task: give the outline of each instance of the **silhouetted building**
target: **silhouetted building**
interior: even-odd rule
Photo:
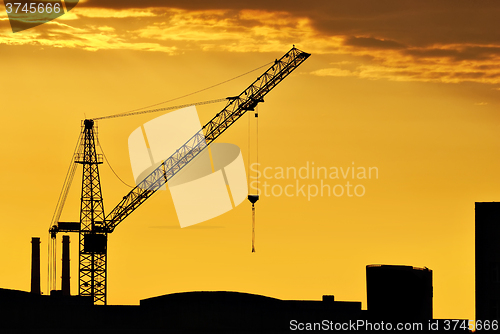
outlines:
[[[362,310],[360,301],[337,301],[333,295],[323,295],[322,300],[285,300],[253,294],[228,291],[199,291],[175,293],[141,300],[139,305],[93,305],[93,296],[68,296],[69,274],[67,267],[69,260],[69,238],[63,238],[63,289],[51,291],[50,296],[0,288],[0,333],[81,333],[106,334],[118,332],[122,334],[147,332],[176,334],[215,333],[269,333],[273,334],[308,331],[347,331],[366,332],[399,331],[425,333],[449,333],[467,331],[468,320],[432,319],[432,270],[407,266],[373,265],[367,266],[368,310]],[[39,271],[39,246],[39,240],[33,240],[35,272]],[[465,325],[449,327],[456,323]],[[39,277],[34,282],[39,285]]]
[[[52,292],[51,296],[37,295],[26,292],[0,288],[0,333],[22,333],[34,331],[44,333],[130,333],[155,332],[183,333],[289,333],[291,328],[310,325],[327,327],[339,322],[343,323],[358,319],[366,319],[366,311],[361,311],[361,302],[335,301],[333,296],[327,296],[322,300],[311,301],[291,300],[284,300],[253,294],[223,291],[206,291],[177,293],[140,300],[140,306],[119,306],[115,305],[99,306],[92,305],[92,297],[63,296],[60,290]]]
[[[195,333],[206,331],[221,332],[244,332],[253,333],[270,332],[274,333],[289,332],[291,327],[301,327],[300,323],[316,323],[326,327],[325,319],[332,321],[347,321],[351,319],[361,319],[366,317],[361,309],[361,302],[355,302],[335,301],[333,296],[329,296],[321,301],[282,300],[265,296],[245,293],[222,291],[201,291],[170,294],[141,300],[140,305],[145,318],[144,319],[151,327],[156,329],[171,328]],[[296,319],[296,323],[290,322]],[[170,317],[165,317],[166,313]]]
[[[499,320],[500,296],[500,202],[475,202],[475,256],[476,286],[476,320]]]
[[[433,318],[432,298],[433,300],[432,271],[427,268],[420,268],[409,266],[387,265],[368,265],[366,268],[367,290],[367,305],[370,316],[374,318],[387,319],[427,320]]]
[[[48,296],[32,294],[28,292],[0,289],[0,333],[88,333],[97,334],[122,333],[168,333],[172,334],[243,333],[280,333],[322,331],[333,332],[333,331],[380,332],[390,331],[422,333],[442,333],[463,332],[463,327],[447,328],[446,321],[453,323],[454,320],[419,320],[407,321],[388,316],[378,319],[371,316],[369,311],[361,310],[361,302],[336,301],[333,296],[323,296],[323,300],[284,300],[253,294],[223,291],[209,291],[177,293],[140,300],[140,305],[93,305],[91,297],[63,296],[61,289]],[[466,319],[459,322],[469,324]]]

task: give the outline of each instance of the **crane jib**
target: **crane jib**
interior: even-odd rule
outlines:
[[[268,93],[311,55],[294,47],[279,59],[275,61],[273,65],[238,96],[227,98],[228,103],[224,109],[218,113],[197,133],[192,137],[170,157],[164,161],[124,197],[120,202],[105,218],[105,227],[108,233],[112,232],[115,228],[121,222],[191,161],[241,117],[248,111],[254,110],[258,103],[264,102],[264,96]]]

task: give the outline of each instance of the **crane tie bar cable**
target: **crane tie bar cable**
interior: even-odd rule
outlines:
[[[134,187],[128,184],[121,178],[120,177],[115,171],[109,162],[106,156],[100,143],[99,139],[97,139],[97,143],[99,147],[100,148],[104,158],[114,175],[125,185],[128,187],[133,188],[135,188]]]
[[[113,115],[94,118],[94,120],[100,120],[105,119],[122,117],[142,114],[149,113],[178,109],[191,106],[194,105],[202,105],[221,102],[228,100],[225,98],[220,98],[222,99],[218,99],[205,101],[174,106],[155,109],[150,110],[146,110],[134,112],[130,112],[118,114]]]
[[[265,64],[254,69],[237,76],[221,82],[188,94],[175,98],[152,105],[147,106],[142,108],[136,109],[121,113],[113,115],[96,118],[94,120],[106,119],[118,117],[122,117],[131,115],[135,115],[148,112],[162,111],[166,109],[158,109],[151,111],[138,112],[143,109],[152,107],[177,100],[186,97],[205,91],[223,84],[234,80],[256,71],[273,63],[274,62],[270,62]],[[219,102],[226,99],[218,99],[220,100],[207,101],[203,103],[193,103],[184,106],[198,105]],[[170,110],[182,107],[183,106],[177,106],[165,110]]]

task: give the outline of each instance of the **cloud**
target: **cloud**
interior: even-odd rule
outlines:
[[[115,33],[112,27],[92,25],[86,25],[79,27],[66,24],[57,20],[48,22],[39,26],[35,29],[31,29],[15,34],[11,33],[8,20],[0,19],[0,44],[13,45],[30,45],[49,46],[59,48],[77,48],[89,51],[123,49],[145,51],[155,51],[169,53],[176,53],[176,46],[171,47],[149,42],[136,42],[122,39]]]
[[[443,48],[431,48],[409,49],[404,53],[420,59],[439,58],[448,58],[454,61],[473,60],[485,60],[494,59],[500,56],[500,46],[472,46],[450,45]]]
[[[402,44],[394,41],[389,40],[385,40],[368,37],[356,37],[350,36],[352,37],[347,37],[344,41],[344,45],[370,49],[374,48],[375,49],[401,49],[406,47]]]
[[[75,40],[71,42],[65,37],[65,44],[56,38],[64,33],[53,24],[47,24],[27,31],[22,35],[0,34],[0,44],[31,44],[36,43],[58,47],[82,47],[87,50],[106,49],[119,49],[146,50],[173,53],[173,50],[219,50],[237,52],[279,52],[290,49],[293,43],[300,44],[312,52],[321,52],[325,49],[333,49],[340,46],[341,39],[317,37],[308,19],[300,17],[295,17],[286,12],[236,11],[223,10],[193,11],[159,8],[113,10],[98,8],[75,8],[67,19],[52,21],[56,24],[65,24],[69,31],[64,32],[74,34]],[[37,35],[49,31],[52,38],[36,40]],[[89,45],[79,43],[84,38]],[[50,34],[45,34],[40,37],[46,37]]]
[[[161,21],[153,21],[135,30],[130,31],[134,38],[167,43],[182,43],[189,49],[213,50],[237,52],[282,52],[289,49],[295,43],[309,52],[326,53],[330,50],[338,49],[341,45],[342,38],[317,36],[308,18],[296,17],[284,12],[268,12],[245,10],[237,12],[225,10],[193,11],[174,9],[165,9],[157,13],[162,17]]]
[[[87,8],[83,7],[71,12],[70,13],[78,17],[99,18],[130,18],[153,17],[157,16],[152,9],[136,9],[138,8],[116,10],[101,8]]]
[[[318,76],[354,76],[365,79],[372,80],[386,79],[392,81],[415,81],[432,82],[457,83],[466,81],[473,82],[478,82],[488,84],[495,84],[500,82],[500,69],[493,72],[476,71],[467,67],[457,67],[450,64],[442,64],[438,66],[434,64],[409,64],[406,66],[392,66],[385,64],[381,64],[365,65],[359,62],[358,66],[351,70],[347,70],[336,67],[328,68],[312,71],[310,74]]]
[[[28,30],[25,35],[13,36],[3,29],[6,23],[0,19],[0,44],[39,44],[57,47],[81,48],[86,50],[117,49],[164,52],[170,54],[192,50],[202,51],[255,52],[283,52],[294,44],[305,51],[351,62],[349,66],[334,64],[327,68],[317,68],[311,71],[313,75],[328,76],[357,76],[362,78],[413,81],[457,82],[468,81],[500,85],[500,32],[497,28],[497,19],[500,15],[500,3],[493,1],[483,1],[480,6],[473,2],[464,0],[420,1],[401,0],[303,1],[258,0],[254,1],[227,0],[201,1],[156,0],[134,1],[89,0],[81,3],[70,12],[54,22],[65,26],[51,24]]]
[[[81,5],[85,7],[116,9],[145,8],[174,8],[192,11],[215,10],[254,10],[270,12],[287,12],[294,16],[307,17],[319,33],[330,36],[356,36],[371,37],[382,40],[391,40],[401,44],[419,46],[429,46],[435,44],[466,43],[482,44],[495,43],[500,40],[500,32],[497,28],[498,17],[500,16],[500,4],[494,0],[487,0],[479,2],[467,0],[421,0],[417,1],[409,0],[354,0],[348,1],[336,0],[294,1],[268,0],[208,0],[146,0],[142,1],[122,0],[90,0]]]
[[[357,76],[359,73],[352,72],[348,70],[344,70],[339,68],[324,68],[326,69],[321,69],[311,72],[311,74],[318,76],[332,76],[336,77],[353,76]]]

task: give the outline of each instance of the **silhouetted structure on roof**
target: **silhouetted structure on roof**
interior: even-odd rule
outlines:
[[[476,278],[476,319],[481,320],[500,320],[500,220],[500,202],[475,202],[475,256]]]

